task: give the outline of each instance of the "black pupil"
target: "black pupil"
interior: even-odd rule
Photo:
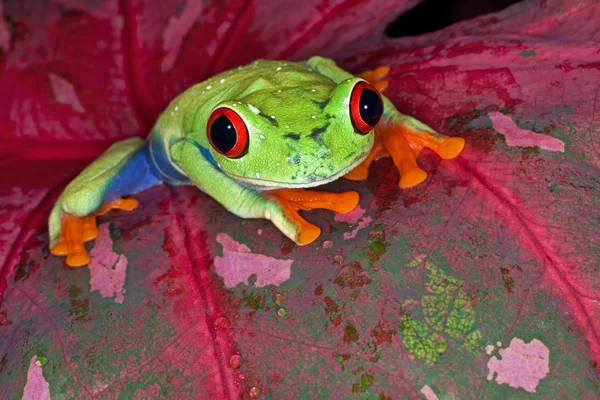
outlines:
[[[216,149],[223,153],[226,153],[232,149],[235,145],[237,140],[237,135],[236,130],[233,124],[225,115],[221,115],[214,120],[210,129],[210,137],[212,142]]]
[[[359,108],[360,115],[363,121],[370,126],[373,127],[378,123],[382,115],[383,111],[383,104],[379,95],[374,91],[370,89],[363,89],[361,93],[360,99]]]

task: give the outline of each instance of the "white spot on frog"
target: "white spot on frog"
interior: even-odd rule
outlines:
[[[260,175],[257,171],[256,173],[256,177],[259,178],[260,178]]]
[[[207,88],[205,89],[209,90],[213,87],[210,85],[209,85],[205,87]]]
[[[289,125],[285,125],[285,128],[289,128]]]
[[[316,90],[314,89],[312,89],[311,92],[316,92]]]
[[[259,136],[261,140],[264,140],[265,138],[265,136],[261,134]]]
[[[248,104],[248,106],[252,112],[254,112],[256,114],[260,114],[261,111],[259,109],[254,106],[250,104]]]
[[[220,82],[222,85],[225,81],[225,79],[221,79]]]
[[[511,340],[509,348],[499,350],[501,360],[496,357],[491,357],[487,364],[489,371],[487,379],[491,381],[496,373],[496,383],[501,384],[505,383],[514,388],[522,388],[530,393],[534,393],[540,380],[546,377],[549,371],[549,349],[540,341],[534,338],[528,345],[522,340],[516,337]]]
[[[350,100],[349,98],[345,98],[343,102],[345,106],[346,105],[349,105],[350,101]]]
[[[175,106],[174,110],[177,111],[179,107],[180,106]]]
[[[282,68],[283,67],[278,67],[277,66],[276,71],[280,71]]]
[[[312,115],[311,118],[314,119],[317,117],[314,115]]]
[[[276,163],[276,166],[280,166],[280,163]]]

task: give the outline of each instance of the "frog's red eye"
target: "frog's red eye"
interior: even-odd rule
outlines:
[[[247,128],[241,117],[232,109],[225,107],[214,109],[209,119],[207,126],[207,133],[208,139],[212,147],[218,152],[230,158],[238,158],[243,156],[248,152],[249,136]]]
[[[352,121],[358,133],[364,135],[371,131],[379,121],[383,113],[383,101],[378,91],[372,86],[366,82],[362,81],[355,85],[352,92],[350,100],[350,113]]]

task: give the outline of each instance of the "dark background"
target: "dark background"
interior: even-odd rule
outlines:
[[[462,20],[472,18],[481,15],[498,11],[523,0],[427,0],[402,15],[386,28],[386,34],[391,37],[416,36],[425,33],[436,31]]]

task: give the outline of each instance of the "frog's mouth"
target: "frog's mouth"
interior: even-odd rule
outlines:
[[[260,178],[243,177],[238,175],[228,174],[231,177],[245,186],[252,189],[259,191],[284,188],[309,188],[323,185],[338,179],[355,168],[366,159],[370,152],[370,148],[369,150],[355,158],[348,166],[328,177],[299,183],[273,181]]]

